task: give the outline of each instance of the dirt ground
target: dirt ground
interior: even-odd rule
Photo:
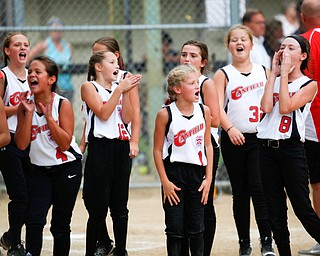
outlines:
[[[130,256],[157,256],[166,255],[164,228],[164,217],[161,205],[160,190],[159,186],[151,188],[130,188],[129,208],[130,212],[129,220],[128,251]],[[237,235],[232,215],[232,196],[223,194],[216,199],[215,203],[217,218],[217,229],[213,248],[212,255],[238,255]],[[72,243],[70,255],[84,255],[85,241],[85,227],[87,218],[87,214],[81,196],[80,191],[74,212],[72,224]],[[298,250],[302,248],[307,248],[313,245],[314,241],[305,231],[300,223],[294,215],[290,207],[289,210],[289,226],[291,233],[291,242],[293,255],[298,255]],[[6,193],[0,193],[0,234],[7,230],[7,205],[8,199]],[[44,233],[44,241],[42,255],[52,255],[52,239],[49,230],[49,225],[46,225]],[[258,232],[253,216],[251,230],[253,249],[253,255],[260,255],[259,248]],[[112,230],[109,216],[108,219],[109,230]],[[2,256],[6,254],[2,249]]]

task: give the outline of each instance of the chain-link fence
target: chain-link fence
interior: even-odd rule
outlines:
[[[31,48],[39,41],[46,38],[53,29],[48,22],[53,16],[57,17],[63,22],[63,26],[55,29],[63,32],[63,38],[72,45],[72,63],[65,72],[71,73],[74,90],[73,104],[76,118],[75,134],[79,142],[83,129],[83,119],[80,111],[81,103],[79,88],[86,79],[86,73],[87,63],[91,54],[91,44],[98,38],[104,36],[113,36],[118,40],[127,69],[133,73],[141,73],[143,77],[140,87],[140,91],[142,122],[139,157],[134,160],[132,178],[133,184],[141,184],[148,185],[158,181],[152,158],[152,140],[155,115],[160,108],[165,97],[164,80],[168,69],[178,63],[163,62],[162,48],[164,40],[169,43],[173,54],[178,54],[181,46],[186,40],[197,39],[207,43],[210,53],[210,64],[212,71],[211,76],[216,69],[227,63],[227,52],[223,44],[223,40],[226,31],[230,25],[241,21],[241,16],[248,7],[260,8],[269,20],[276,14],[281,12],[281,7],[278,0],[172,0],[66,0],[0,0],[0,33],[1,41],[9,31],[22,31],[26,33],[31,43]]]

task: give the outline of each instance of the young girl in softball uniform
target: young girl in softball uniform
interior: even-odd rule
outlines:
[[[133,158],[139,155],[139,141],[141,125],[140,110],[140,101],[139,97],[138,86],[130,90],[130,101],[132,105],[133,110],[133,114],[132,121],[130,124],[130,130],[131,134],[130,143],[130,157]],[[116,39],[112,37],[103,37],[98,39],[93,43],[92,48],[93,53],[100,51],[108,51],[113,52],[116,56],[118,61],[119,67],[119,74],[117,79],[118,83],[125,72],[128,77],[132,75],[131,73],[125,70],[125,65],[121,53],[119,45]]]
[[[10,135],[7,123],[6,116],[4,108],[4,104],[3,103],[2,98],[0,98],[0,147],[4,147],[6,145],[10,142]]]
[[[270,221],[274,238],[280,256],[291,255],[289,232],[287,220],[287,195],[295,213],[308,233],[320,244],[320,220],[316,213],[312,207],[309,196],[308,177],[308,168],[303,143],[305,139],[305,121],[310,109],[311,102],[317,91],[317,83],[304,75],[302,71],[307,67],[308,60],[310,52],[310,47],[308,41],[302,37],[297,35],[291,35],[286,37],[282,43],[279,51],[275,53],[272,63],[272,70],[270,76],[266,85],[265,90],[261,103],[261,107],[265,115],[257,127],[260,146],[260,166],[262,175],[262,179],[266,195]]]
[[[133,106],[133,112],[134,110],[132,121],[130,124],[130,157],[133,158],[137,156],[139,152],[139,139],[141,126],[140,113],[140,102],[138,90],[137,86],[130,91],[130,100]],[[93,53],[100,51],[106,51],[113,52],[116,56],[118,61],[119,69],[117,80],[119,82],[125,73],[127,77],[128,76],[133,75],[125,70],[125,65],[121,53],[119,45],[116,39],[109,36],[98,38],[92,45],[92,49]],[[114,242],[110,237],[108,231],[106,223],[104,224],[105,228],[101,229],[101,233],[99,236],[97,243],[95,255],[98,256],[103,256],[110,255],[114,248]],[[81,144],[85,146],[84,136]],[[80,147],[84,149],[84,146]]]
[[[129,188],[129,182],[131,167],[130,149],[129,142],[131,137],[126,125],[132,121],[133,115],[133,111],[129,93],[133,88],[137,86],[141,78],[141,75],[133,75],[117,82],[119,67],[116,55],[112,52],[100,51],[93,54],[89,60],[88,75],[88,81],[83,84],[81,88],[81,92],[86,120],[85,140],[88,142],[88,154],[85,166],[84,175],[84,180],[83,197],[86,208],[89,214],[86,233],[86,256],[93,256],[96,248],[97,242],[103,229],[105,229],[105,220],[109,207],[112,216],[115,241],[115,246],[114,255],[123,256],[127,255],[126,248],[127,229],[128,219],[128,211],[127,207]]]
[[[247,256],[252,254],[252,250],[250,236],[250,200],[251,198],[255,212],[255,217],[260,236],[261,251],[261,255],[275,256],[272,246],[271,229],[268,220],[268,215],[267,206],[264,193],[259,166],[259,149],[258,140],[256,136],[256,127],[259,123],[261,114],[260,107],[260,103],[267,78],[268,70],[263,66],[251,62],[250,55],[253,45],[253,36],[251,30],[242,25],[236,25],[228,30],[225,43],[232,56],[232,63],[218,70],[214,76],[214,81],[218,91],[221,110],[220,114],[222,131],[221,132],[221,149],[224,160],[229,176],[231,184],[233,196],[233,212],[239,240],[239,255]]]
[[[55,93],[58,77],[58,65],[46,56],[40,56],[31,60],[28,72],[28,81],[32,94],[30,99],[24,95],[21,98],[21,103],[18,110],[18,123],[15,138],[18,147],[23,150],[30,146],[30,160],[33,165],[33,169],[30,175],[28,191],[28,207],[26,219],[26,251],[33,256],[41,256],[43,230],[49,209],[52,205],[52,213],[50,230],[53,236],[53,255],[69,256],[70,250],[70,226],[72,214],[82,177],[82,166],[81,161],[82,155],[73,135],[74,129],[74,116],[71,103],[65,98]]]
[[[167,90],[172,103],[158,112],[155,123],[154,138],[154,160],[162,184],[163,206],[165,213],[165,218],[167,241],[167,252],[169,256],[174,256],[183,255],[182,250],[183,242],[186,237],[189,240],[191,256],[203,256],[204,206],[207,202],[212,178],[213,152],[210,135],[211,119],[210,111],[208,107],[198,103],[200,95],[200,88],[198,84],[199,73],[193,66],[187,65],[180,65],[169,72],[167,79]]]
[[[4,147],[0,148],[0,169],[2,173],[6,188],[10,201],[8,205],[8,210],[9,230],[3,234],[0,240],[0,244],[4,249],[8,250],[8,255],[24,255],[25,251],[21,241],[21,230],[24,223],[28,199],[27,194],[27,177],[31,167],[29,156],[29,149],[23,150],[18,149],[13,139],[16,131],[17,119],[17,110],[20,103],[20,97],[22,93],[27,92],[31,94],[27,80],[27,70],[26,68],[27,60],[30,50],[30,46],[28,38],[19,32],[13,32],[8,34],[4,40],[3,46],[4,60],[5,67],[1,69],[0,90],[0,96],[3,100],[5,107],[5,112],[7,117],[7,121],[11,137],[10,143]]]
[[[208,201],[205,207],[204,223],[205,227],[204,236],[204,256],[209,256],[211,252],[216,228],[216,216],[214,206],[214,192],[216,171],[217,171],[220,152],[219,145],[218,127],[220,123],[220,112],[218,96],[216,88],[212,79],[204,75],[208,70],[208,65],[209,52],[206,44],[202,42],[194,40],[190,40],[182,45],[180,56],[180,64],[191,64],[196,68],[201,75],[199,78],[200,94],[199,102],[204,104],[209,107],[211,115],[211,138],[214,154],[213,159],[212,180],[208,197]]]

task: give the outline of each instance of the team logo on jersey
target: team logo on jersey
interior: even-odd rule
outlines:
[[[260,88],[264,86],[264,82],[259,82],[245,87],[241,86],[238,87],[231,91],[231,97],[233,100],[237,100],[241,98],[243,95],[244,94],[250,91]]]
[[[203,138],[204,140],[203,136],[196,136],[196,146],[201,146],[203,143]]]
[[[196,134],[200,131],[204,129],[204,123],[201,123],[188,131],[184,130],[179,131],[174,137],[174,145],[178,147],[179,147],[183,146],[186,142],[187,138],[191,137],[191,136]]]
[[[16,92],[10,96],[10,104],[13,106],[17,106],[20,102],[21,98],[20,96],[22,92]],[[31,94],[30,91],[28,91],[26,96],[27,98],[30,97]]]

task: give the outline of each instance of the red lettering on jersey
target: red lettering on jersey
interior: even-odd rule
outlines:
[[[273,93],[273,107],[279,100],[279,93]],[[290,97],[294,96],[296,92],[289,92],[289,97]]]
[[[19,104],[21,100],[21,96],[20,98],[22,92],[15,92],[15,93],[11,95],[9,100],[11,105],[14,106],[20,105]],[[27,91],[26,97],[28,97],[26,98],[30,97],[31,93],[30,91]]]
[[[204,129],[204,125],[205,124],[201,123],[188,131],[184,130],[179,131],[174,137],[174,145],[178,147],[179,147],[183,146],[186,142],[186,139],[197,133],[203,129]]]
[[[20,98],[21,92],[16,92],[10,96],[10,104],[13,106],[17,106],[20,102]]]
[[[289,96],[292,97],[297,93],[295,92],[289,92]]]
[[[205,165],[203,163],[202,151],[199,151],[198,153],[200,164],[201,162],[201,166]]]
[[[56,149],[56,159],[61,159],[62,161],[63,162],[68,160],[67,155],[64,153],[63,152],[58,146]]]
[[[38,133],[42,132],[41,131],[39,127],[35,125],[32,125],[31,128],[31,141],[34,141],[36,138]]]
[[[231,97],[233,100],[237,100],[241,98],[243,94],[256,89],[260,88],[264,86],[264,82],[259,82],[245,87],[241,86],[238,87],[231,91]]]
[[[279,100],[279,93],[273,93],[273,107]]]
[[[38,134],[42,132],[48,131],[49,129],[48,124],[45,124],[41,126],[33,125],[31,127],[31,141],[33,141],[37,138],[37,134]],[[51,133],[49,133],[48,136],[49,136],[49,140],[52,141],[53,139]],[[56,121],[57,123],[59,122],[57,121]]]
[[[119,135],[119,139],[122,140],[129,140],[129,136],[127,131],[124,125],[125,124],[118,123]]]

